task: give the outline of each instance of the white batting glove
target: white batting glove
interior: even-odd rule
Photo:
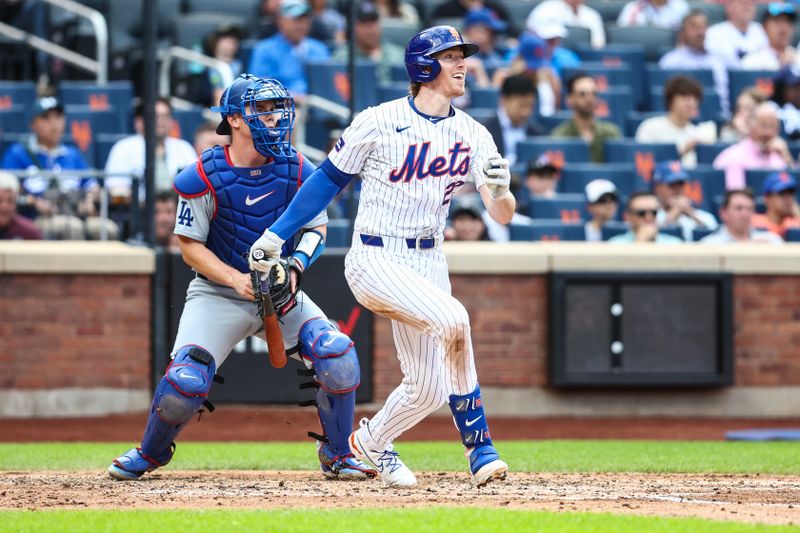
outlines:
[[[485,184],[488,186],[490,194],[495,200],[505,196],[509,191],[511,179],[508,160],[500,157],[499,155],[495,155],[487,160],[484,167],[485,174],[484,179]]]
[[[284,241],[274,233],[267,229],[260,238],[258,238],[251,247],[248,260],[250,269],[266,273],[277,263],[280,258],[281,251]]]

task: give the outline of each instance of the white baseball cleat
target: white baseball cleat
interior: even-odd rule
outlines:
[[[365,440],[362,434],[368,421],[364,417],[360,422],[360,428],[351,434],[349,438],[349,447],[356,458],[374,465],[386,487],[412,487],[417,485],[417,479],[408,467],[403,463],[398,454],[389,444],[389,449],[381,450],[374,450],[365,445]]]
[[[479,487],[483,486],[494,480],[502,480],[506,479],[508,468],[507,464],[499,458],[499,455],[493,446],[488,445],[468,450],[467,455],[470,465],[470,470],[475,484]]]

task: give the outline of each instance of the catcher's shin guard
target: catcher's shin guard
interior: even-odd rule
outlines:
[[[165,464],[172,456],[172,442],[192,417],[203,405],[210,389],[216,368],[215,361],[209,352],[199,346],[189,345],[179,348],[165,375],[158,384],[154,397],[141,446],[142,454],[161,464]]]
[[[305,323],[299,333],[300,346],[299,351],[307,366],[312,369],[315,381],[309,384],[301,385],[301,388],[312,387],[317,388],[316,405],[324,434],[322,439],[333,454],[341,455],[350,454],[347,440],[353,428],[355,404],[355,391],[360,383],[360,368],[353,341],[346,335],[335,329],[327,319],[317,318]]]

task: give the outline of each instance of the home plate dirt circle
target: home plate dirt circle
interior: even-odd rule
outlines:
[[[419,486],[412,489],[386,489],[378,480],[345,482],[326,480],[316,471],[183,471],[163,469],[134,482],[113,481],[104,471],[0,471],[0,510],[43,509],[248,509],[361,508],[463,506],[467,495],[471,506],[560,511],[606,512],[671,517],[693,517],[742,522],[780,524],[800,524],[800,479],[796,476],[700,474],[570,474],[510,473],[508,479],[476,490],[465,473],[426,472],[418,474]]]

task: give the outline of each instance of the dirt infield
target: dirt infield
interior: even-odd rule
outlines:
[[[782,420],[655,418],[513,418],[491,417],[490,425],[494,438],[501,440],[520,439],[643,439],[666,440],[723,440],[726,430],[766,427],[800,427],[800,419]],[[181,435],[180,441],[296,441],[307,440],[306,431],[319,431],[319,423],[315,411],[310,408],[220,405],[213,414],[204,414],[199,422],[192,421]],[[92,418],[22,419],[0,419],[0,442],[75,441],[109,442],[134,441],[140,438],[146,421],[146,413]],[[458,440],[451,416],[430,416],[402,436],[402,440]],[[374,412],[360,411],[357,416],[371,416]]]
[[[136,482],[120,482],[110,479],[104,471],[72,472],[0,472],[0,510],[43,509],[181,509],[392,508],[433,506],[437,505],[499,507],[511,509],[536,509],[554,511],[583,511],[679,517],[692,517],[743,522],[779,524],[800,524],[800,484],[797,477],[749,475],[621,474],[542,474],[512,473],[506,481],[475,490],[464,473],[420,473],[420,485],[412,489],[385,489],[379,481],[343,482],[326,480],[317,472],[233,471],[177,471],[163,470]]]

